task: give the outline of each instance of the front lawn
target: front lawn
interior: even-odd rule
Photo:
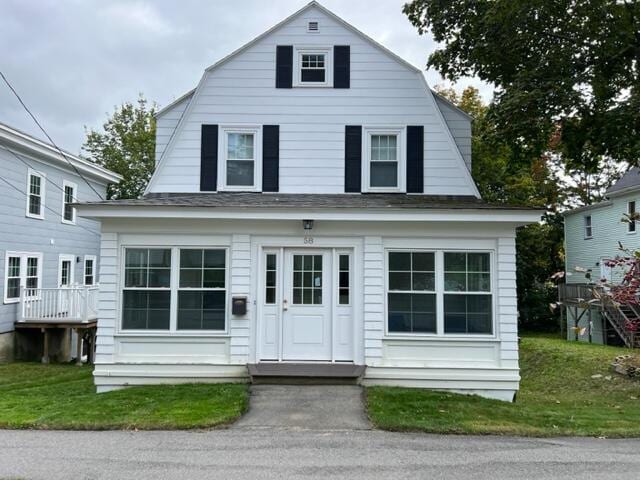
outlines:
[[[565,435],[621,437],[640,436],[640,380],[632,380],[613,373],[609,364],[618,355],[630,353],[627,349],[577,343],[542,337],[527,337],[522,340],[520,349],[521,385],[515,404],[469,396],[415,389],[376,387],[367,389],[368,413],[374,425],[382,429],[447,433],[498,434],[537,436],[560,436]]]
[[[15,363],[0,366],[0,428],[73,429],[178,429],[211,427],[231,423],[245,412],[248,402],[247,386],[239,384],[199,384],[133,387],[103,394],[96,394],[91,375],[92,367],[69,365],[44,365],[32,363]]]

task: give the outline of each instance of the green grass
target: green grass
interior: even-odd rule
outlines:
[[[90,430],[115,429],[172,429],[205,428],[223,425],[233,422],[247,409],[248,395],[246,386],[239,384],[196,384],[134,387],[96,395],[92,379],[92,367],[70,365],[44,365],[32,363],[15,363],[0,366],[0,428],[67,429]]]
[[[383,387],[367,388],[367,406],[370,419],[377,428],[402,431],[419,431],[443,433],[502,434],[533,436],[586,436],[631,437],[640,436],[640,380],[632,380],[613,373],[609,366],[616,355],[630,353],[627,349],[577,343],[541,336],[523,338],[520,349],[521,384],[516,403],[512,404],[478,397],[414,389]],[[603,375],[599,378],[591,378],[595,375]]]

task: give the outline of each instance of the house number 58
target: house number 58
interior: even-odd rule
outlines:
[[[314,243],[314,238],[310,236],[305,236],[304,239],[304,244],[305,244],[309,245]]]

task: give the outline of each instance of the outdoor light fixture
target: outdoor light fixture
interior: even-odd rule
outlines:
[[[305,233],[309,233],[313,228],[314,221],[312,220],[303,220],[303,227],[305,231]]]

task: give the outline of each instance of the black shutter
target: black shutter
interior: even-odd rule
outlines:
[[[262,192],[279,192],[279,125],[264,125],[262,134],[263,136],[263,144],[262,153],[263,157],[262,174]]]
[[[407,131],[407,193],[424,193],[424,126],[408,126]]]
[[[345,192],[361,192],[361,173],[362,151],[362,126],[345,126]]]
[[[276,52],[276,88],[292,88],[293,66],[293,46],[282,46],[278,45]]]
[[[350,88],[350,46],[334,46],[334,82],[333,84],[334,88]]]
[[[218,125],[202,125],[201,134],[201,162],[200,191],[217,191],[217,173],[218,151]]]

